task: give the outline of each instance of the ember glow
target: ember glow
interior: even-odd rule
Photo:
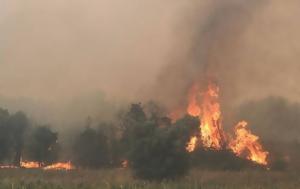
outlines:
[[[267,165],[267,160],[268,152],[263,149],[262,145],[258,141],[259,137],[251,133],[251,132],[247,127],[247,123],[244,121],[240,122],[235,128],[235,138],[228,138],[223,129],[222,122],[222,115],[220,107],[219,98],[219,88],[216,84],[210,83],[206,91],[205,92],[201,92],[198,85],[193,85],[189,92],[188,99],[189,101],[187,109],[188,114],[195,117],[199,117],[201,121],[199,128],[200,131],[201,141],[204,148],[208,148],[216,150],[219,150],[223,148],[227,148],[233,151],[236,155],[240,157],[244,157],[252,161],[262,165]],[[196,149],[197,143],[200,139],[195,136],[192,136],[186,147],[187,152],[192,152]]]

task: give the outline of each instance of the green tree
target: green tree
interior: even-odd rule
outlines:
[[[129,164],[132,169],[135,176],[142,179],[152,180],[173,179],[185,175],[189,168],[189,155],[186,150],[186,146],[192,134],[195,134],[198,130],[199,122],[198,118],[187,116],[173,124],[171,124],[171,120],[165,117],[152,116],[148,119],[140,104],[133,104],[123,120],[125,131],[123,138],[126,147]]]
[[[100,129],[98,130],[88,127],[85,128],[85,129],[76,139],[73,147],[74,161],[75,164],[80,167],[93,168],[99,168],[104,166],[108,166],[109,162],[108,155],[108,145],[107,138]]]
[[[10,118],[10,115],[8,111],[4,109],[0,108],[0,160],[1,162],[6,159],[8,159],[10,153],[11,147],[10,145],[11,143],[9,135],[10,134],[9,131],[8,123]]]
[[[191,155],[191,161],[194,166],[203,169],[208,170],[235,171],[239,171],[244,169],[257,168],[263,168],[249,160],[241,158],[235,155],[231,150],[225,149],[220,150],[210,149],[197,148]]]
[[[151,180],[172,179],[182,176],[186,174],[189,168],[189,154],[186,150],[186,144],[188,143],[190,135],[187,133],[194,132],[197,128],[200,122],[195,118],[190,117],[186,117],[169,127],[158,127],[157,123],[153,122],[147,122],[140,127],[143,127],[145,136],[137,141],[131,152],[130,161],[135,174],[139,178]]]
[[[144,134],[143,133],[143,128],[141,127],[145,122],[147,118],[140,103],[136,104],[132,104],[129,110],[126,114],[121,117],[121,124],[120,122],[122,135],[120,143],[121,148],[120,148],[123,159],[128,159],[128,154],[132,147],[135,143],[137,138],[142,138]]]
[[[8,123],[9,129],[9,130],[12,142],[14,154],[14,158],[13,162],[15,166],[20,166],[21,155],[23,150],[24,145],[24,135],[26,130],[29,126],[29,120],[26,115],[26,114],[20,111],[10,116]]]

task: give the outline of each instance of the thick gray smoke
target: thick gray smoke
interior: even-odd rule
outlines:
[[[29,0],[25,2],[18,0],[0,0],[0,105],[14,111],[20,109],[24,110],[42,121],[71,120],[71,119],[82,120],[91,114],[95,117],[107,118],[116,107],[139,98],[140,90],[154,81],[162,65],[168,61],[166,57],[171,47],[171,42],[174,41],[172,28],[177,19],[176,12],[184,4],[179,1],[168,0],[163,2],[159,0],[143,1],[131,0],[127,1],[109,0],[92,1],[70,0],[59,0],[49,1]]]
[[[239,81],[237,72],[240,66],[243,62],[239,52],[243,41],[243,36],[253,21],[254,15],[259,14],[261,10],[266,3],[263,1],[226,0],[228,1],[212,1],[209,3],[200,3],[190,11],[189,15],[185,19],[181,26],[188,29],[184,29],[185,40],[181,46],[182,50],[181,57],[176,57],[177,59],[163,71],[160,78],[159,86],[162,90],[163,95],[162,100],[165,103],[168,98],[171,104],[182,101],[181,97],[186,98],[187,89],[195,82],[202,83],[202,87],[206,87],[208,81],[211,80],[219,83],[224,90],[222,94],[226,96],[226,89],[231,95],[236,91],[235,89]]]
[[[192,82],[204,78],[213,78],[220,84],[224,100],[238,103],[246,99],[259,98],[270,95],[275,95],[284,96],[292,100],[299,101],[299,91],[296,87],[299,79],[295,70],[299,70],[300,65],[297,61],[297,52],[298,46],[294,41],[300,41],[297,33],[300,29],[297,25],[295,19],[299,13],[297,12],[299,3],[295,1],[284,2],[280,1],[258,1],[229,0],[225,1],[210,1],[210,3],[193,3],[194,7],[189,9],[187,15],[180,25],[183,29],[180,30],[182,35],[175,52],[174,58],[162,73],[160,83],[166,94],[162,99],[169,96],[180,93]]]
[[[153,99],[169,108],[185,103],[187,90],[193,82],[206,82],[210,79],[217,81],[221,87],[222,103],[226,119],[233,121],[236,108],[245,101],[259,99],[270,96],[282,96],[290,101],[300,101],[299,79],[299,71],[300,28],[298,21],[300,3],[296,0],[285,1],[277,0],[195,0],[191,1],[171,0],[147,0],[143,1],[133,0],[124,1],[110,0],[91,1],[69,0],[40,1],[0,0],[0,105],[12,110],[23,109],[34,117],[49,122],[67,120],[83,120],[89,115],[102,119],[111,118],[116,109],[129,102]]]
[[[226,127],[231,128],[240,118],[249,119],[251,127],[260,135],[264,136],[265,140],[299,140],[299,136],[292,133],[300,130],[300,123],[297,118],[299,105],[288,105],[281,108],[277,106],[276,101],[268,100],[258,101],[270,96],[281,96],[287,99],[282,101],[299,102],[300,92],[297,85],[300,79],[296,70],[300,70],[300,64],[296,62],[299,58],[297,54],[300,45],[294,42],[300,40],[297,34],[300,29],[295,19],[299,14],[299,1],[266,1],[229,0],[225,1],[211,1],[206,3],[202,2],[195,3],[193,8],[188,9],[188,13],[181,25],[182,39],[174,50],[176,55],[172,62],[164,68],[159,78],[158,86],[160,93],[155,90],[158,101],[171,109],[186,105],[188,88],[197,81],[204,89],[209,81],[217,82],[221,90],[221,101]],[[250,100],[253,106],[247,106]],[[273,119],[277,115],[282,115],[277,119]],[[267,106],[269,111],[263,110]],[[255,112],[261,112],[258,116]],[[249,111],[254,111],[251,115]],[[249,107],[248,111],[244,110]]]

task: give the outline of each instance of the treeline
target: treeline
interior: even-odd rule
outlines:
[[[5,163],[12,164],[16,166],[20,166],[21,159],[25,153],[26,157],[31,160],[43,163],[48,164],[55,162],[58,158],[59,150],[59,144],[57,143],[58,137],[58,133],[54,132],[47,126],[40,126],[32,127],[32,124],[26,114],[20,111],[13,114],[10,114],[6,109],[0,109],[0,159],[1,163]]]
[[[155,108],[148,108],[146,112],[141,104],[132,104],[127,111],[119,115],[117,121],[113,123],[101,123],[95,127],[89,118],[87,123],[77,135],[73,137],[69,158],[76,167],[91,169],[121,167],[126,165],[131,168],[134,175],[139,178],[152,180],[169,179],[177,178],[186,174],[191,166],[205,169],[240,170],[244,168],[262,168],[247,160],[236,157],[231,151],[225,149],[220,151],[199,148],[191,154],[187,152],[186,147],[190,137],[199,134],[200,119],[187,115],[173,123],[169,118]],[[12,163],[19,167],[21,157],[30,161],[36,161],[45,164],[50,164],[56,161],[60,160],[60,155],[65,150],[58,142],[58,133],[53,131],[49,126],[35,126],[31,124],[27,116],[21,112],[11,114],[6,110],[0,108],[0,161],[3,163]],[[279,164],[280,168],[284,167],[284,164]]]

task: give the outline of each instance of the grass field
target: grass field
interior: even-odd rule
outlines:
[[[300,189],[300,174],[296,172],[278,172],[262,171],[228,172],[204,171],[194,170],[186,177],[180,180],[159,182],[160,183],[142,181],[132,178],[129,171],[124,169],[106,170],[93,171],[89,170],[78,170],[66,172],[62,171],[23,170],[12,169],[10,170],[0,170],[0,189],[4,188],[17,189],[82,189],[131,189],[201,189]]]

